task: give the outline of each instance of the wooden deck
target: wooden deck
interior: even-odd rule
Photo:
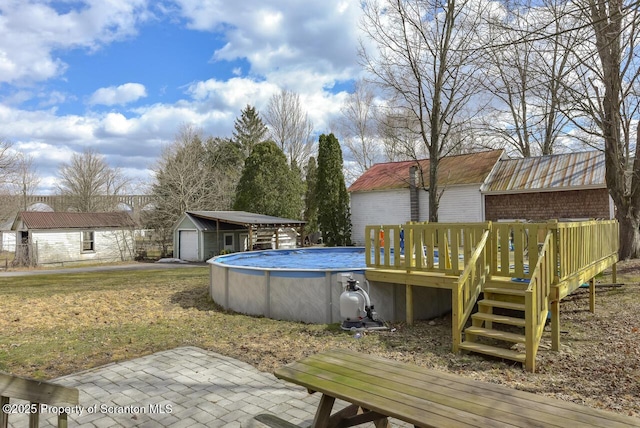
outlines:
[[[452,321],[453,351],[464,349],[523,362],[528,370],[535,371],[535,357],[549,310],[552,318],[552,349],[560,350],[559,301],[606,269],[613,266],[614,280],[618,249],[618,226],[616,221],[591,221],[581,222],[444,224],[440,223],[409,223],[405,225],[367,226],[366,233],[367,280],[400,284],[406,286],[406,322],[413,324],[413,286],[450,289],[452,293]],[[492,317],[495,308],[521,311],[521,317],[517,320]],[[520,336],[500,333],[500,325],[522,326],[523,332]],[[514,343],[525,343],[525,353],[518,354],[507,349]],[[485,338],[505,342],[507,346],[502,350],[486,343]],[[591,286],[590,310],[595,311],[595,285]],[[471,328],[465,328],[469,319],[473,319]],[[472,313],[477,304],[479,308],[478,314]],[[482,292],[486,299],[477,301]]]
[[[274,371],[277,377],[303,386],[311,392],[323,393],[312,427],[342,426],[346,427],[368,421],[375,421],[377,426],[386,426],[386,417],[392,417],[420,427],[596,427],[608,428],[640,427],[640,419],[591,408],[497,385],[483,382],[374,356],[341,350],[317,354]],[[331,414],[335,398],[354,404],[339,412]]]

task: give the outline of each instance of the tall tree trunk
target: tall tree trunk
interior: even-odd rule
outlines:
[[[640,254],[640,222],[637,217],[626,215],[620,212],[616,217],[619,223],[620,244],[619,251],[619,259],[623,260],[631,258],[637,258]]]

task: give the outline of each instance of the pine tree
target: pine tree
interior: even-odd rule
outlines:
[[[234,205],[234,209],[269,215],[296,219],[300,218],[302,210],[302,201],[299,183],[300,181],[288,165],[286,157],[280,148],[272,141],[256,144],[247,159],[239,182],[236,191],[236,199]]]
[[[253,106],[247,105],[244,110],[241,111],[241,116],[235,119],[233,136],[233,140],[242,150],[245,158],[249,156],[254,146],[259,143],[264,142],[267,134],[268,129]]]
[[[310,235],[318,231],[318,205],[316,192],[317,182],[317,174],[318,174],[316,161],[314,157],[310,157],[307,163],[306,170],[306,180],[305,206],[303,218],[306,223],[305,230],[305,235]]]
[[[343,162],[342,153],[339,142],[333,134],[326,135],[322,134],[319,139],[318,170],[317,178],[316,199],[323,201],[318,207],[318,223],[323,235],[324,243],[329,246],[351,245],[351,227],[349,203],[349,199],[345,184],[343,172]]]

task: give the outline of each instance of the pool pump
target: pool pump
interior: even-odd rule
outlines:
[[[343,283],[343,292],[340,297],[340,316],[345,319],[340,327],[344,330],[386,330],[387,328],[382,321],[377,319],[377,315],[371,302],[368,293],[358,285],[358,280],[357,282],[350,274]]]

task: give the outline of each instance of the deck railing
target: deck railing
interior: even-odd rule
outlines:
[[[0,403],[3,407],[0,411],[0,427],[8,427],[8,417],[11,412],[10,398],[28,401],[29,404],[18,404],[23,411],[13,413],[29,413],[29,427],[38,427],[40,414],[42,405],[57,406],[58,410],[58,428],[67,428],[67,416],[66,409],[79,404],[79,391],[75,388],[70,388],[48,382],[33,380],[2,373],[0,373]]]
[[[486,230],[477,244],[469,259],[464,271],[461,275],[458,281],[458,286],[452,292],[452,317],[453,351],[457,352],[460,343],[462,339],[462,332],[469,317],[489,275],[488,248],[486,244],[489,238],[490,231]]]
[[[594,221],[557,223],[558,260],[559,272],[559,280],[562,281],[579,271],[586,269],[602,260],[616,255],[619,247],[619,228],[616,220],[609,220],[605,221]]]
[[[528,371],[535,372],[535,360],[539,344],[547,318],[549,309],[549,297],[551,292],[551,288],[554,282],[556,270],[554,268],[556,257],[556,248],[554,244],[554,231],[548,230],[536,263],[530,277],[530,281],[528,287],[525,291],[525,338],[526,354],[525,367]]]
[[[366,226],[365,231],[365,255],[367,259],[367,266],[385,269],[400,269],[409,271],[438,272],[458,276],[462,273],[484,232],[489,227],[489,223],[475,223],[471,224],[455,223],[409,223],[402,225]]]

